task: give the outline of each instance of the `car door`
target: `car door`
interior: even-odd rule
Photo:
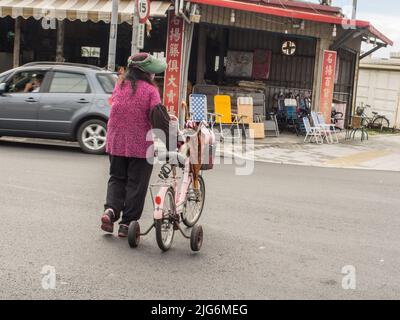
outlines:
[[[37,130],[38,111],[42,94],[40,88],[30,92],[24,92],[26,85],[32,82],[32,81],[38,74],[45,78],[46,72],[45,70],[25,70],[14,73],[6,83],[6,92],[0,96],[0,131],[18,134],[19,133],[33,132]]]
[[[72,132],[72,123],[74,118],[89,111],[92,102],[95,97],[87,76],[83,73],[73,71],[53,70],[48,89],[42,95],[39,109],[38,120],[38,127],[39,131],[62,136],[70,136]]]

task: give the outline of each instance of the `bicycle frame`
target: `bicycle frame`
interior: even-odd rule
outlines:
[[[180,178],[176,176],[177,165],[171,165],[172,171],[172,177],[165,178],[158,181],[157,183],[150,185],[150,189],[153,205],[154,212],[153,216],[155,220],[162,219],[163,217],[163,210],[167,192],[171,188],[173,188],[175,200],[174,198],[175,213],[179,215],[179,221],[180,221],[184,207],[186,203],[187,199],[187,195],[189,187],[192,182],[194,183],[193,173],[191,171],[191,166],[190,157],[188,155],[185,159],[185,162],[183,170],[183,179],[181,183],[179,190],[178,187],[178,181]],[[197,132],[191,135],[185,134],[182,130],[181,131],[178,124],[178,132],[183,136],[191,137],[197,134]],[[154,197],[153,188],[160,187],[156,195]],[[174,115],[170,115],[172,120],[178,121],[178,118]],[[181,149],[186,147],[187,142],[185,142]],[[198,130],[200,130],[200,125]]]
[[[174,191],[175,201],[175,212],[180,215],[182,212],[187,199],[187,192],[191,183],[193,182],[193,177],[190,168],[190,160],[188,156],[185,160],[185,165],[183,173],[183,180],[178,191],[178,181],[180,178],[176,176],[176,166],[172,166],[172,177],[154,184],[150,185],[150,189],[153,205],[154,213],[153,215],[155,220],[162,219],[163,215],[163,208],[167,192],[171,187]],[[156,195],[154,197],[153,188],[160,187]]]

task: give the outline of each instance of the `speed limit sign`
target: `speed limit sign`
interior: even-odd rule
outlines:
[[[150,14],[150,0],[136,0],[136,2],[137,8],[136,6],[138,16],[139,18],[139,23],[145,23],[147,20]]]

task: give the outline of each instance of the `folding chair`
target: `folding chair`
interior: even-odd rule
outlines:
[[[311,143],[314,137],[315,142],[318,144],[323,144],[323,137],[321,131],[322,130],[318,127],[312,127],[308,118],[307,117],[303,117],[303,123],[305,128],[306,134],[306,136],[304,140],[304,143]]]
[[[200,94],[191,94],[189,97],[189,107],[190,119],[196,122],[199,122],[204,121],[208,122],[207,111],[207,99],[206,95]]]
[[[232,113],[231,104],[231,100],[230,96],[226,95],[218,95],[214,97],[215,113],[211,115],[216,117],[216,122],[220,125],[221,131],[220,131],[222,138],[225,138],[225,134],[224,134],[222,129],[222,125],[229,125],[230,132],[235,127],[237,131],[239,139],[242,137],[242,133],[240,129],[240,124],[242,124],[242,128],[244,131],[243,116],[236,114]],[[232,136],[235,137],[235,135]]]
[[[339,142],[339,141],[336,129],[334,124],[326,124],[324,116],[320,113],[317,113],[317,117],[319,122],[319,125],[327,130],[329,130],[331,138],[332,143],[334,143],[338,144]],[[335,138],[335,141],[332,139]]]
[[[252,97],[238,97],[237,100],[237,111],[243,118],[243,123],[248,124],[253,123],[254,114],[253,99]]]
[[[207,99],[207,104],[208,112],[213,113],[214,113],[214,97],[220,93],[219,88],[219,87],[215,85],[202,84],[198,84],[193,87],[193,94],[202,94],[206,95]]]
[[[289,106],[285,107],[286,111],[286,115],[287,127],[288,129],[292,128],[298,137],[298,135],[299,135],[297,126],[298,118],[296,108],[295,106]]]
[[[254,118],[259,117],[260,117],[263,119],[267,118],[266,117],[265,106],[265,95],[262,93],[251,93],[251,96],[253,100],[253,107],[254,115],[253,113]]]
[[[327,128],[327,127],[320,124],[318,116],[316,112],[312,110],[311,115],[311,116],[314,128],[315,127],[320,128],[321,133],[323,137],[327,142],[327,143],[331,144],[333,143],[333,139],[332,134],[330,128]]]

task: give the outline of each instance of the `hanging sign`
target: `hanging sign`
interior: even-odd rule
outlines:
[[[321,88],[320,95],[320,112],[324,115],[326,124],[331,123],[331,115],[333,99],[334,88],[337,53],[336,51],[329,51],[325,50],[323,55],[322,78]]]
[[[168,29],[167,34],[166,57],[167,67],[164,78],[164,92],[163,101],[169,112],[173,113],[178,117],[179,103],[181,85],[180,81],[182,68],[182,53],[183,47],[184,25],[183,19],[175,15],[174,10],[170,10],[168,13]]]
[[[136,7],[139,19],[139,23],[143,23],[142,24],[146,22],[150,15],[150,0],[136,0]]]

